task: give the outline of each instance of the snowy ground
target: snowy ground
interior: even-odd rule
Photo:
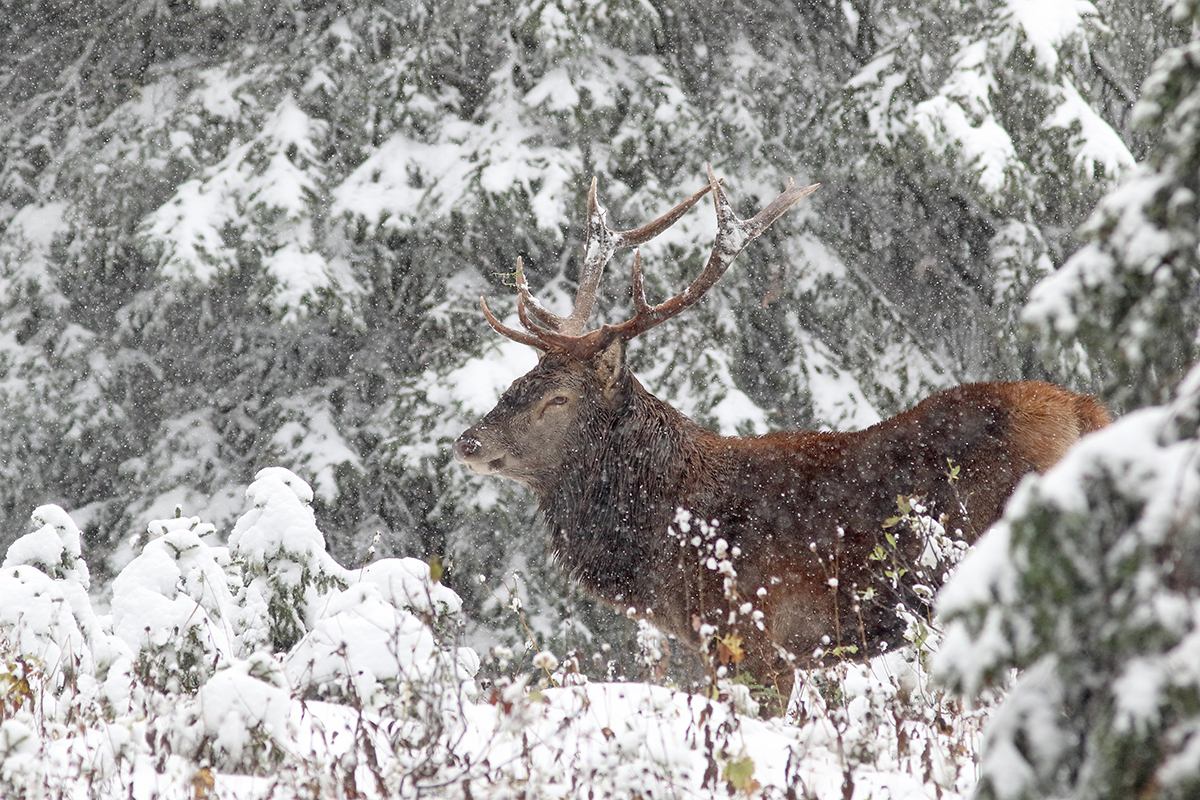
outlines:
[[[37,529],[10,547],[0,578],[0,795],[7,797],[238,798],[446,796],[451,797],[962,797],[972,788],[987,708],[968,710],[930,683],[924,670],[930,646],[804,675],[789,719],[760,720],[746,687],[722,682],[715,698],[640,683],[593,683],[549,654],[538,655],[539,673],[478,681],[479,654],[452,644],[460,628],[458,597],[432,579],[428,565],[412,559],[386,559],[349,571],[330,560],[308,505],[313,490],[289,471],[265,469],[247,491],[248,506],[223,547],[211,526],[184,516],[154,521],[140,553],[114,581],[111,614],[101,615],[92,606],[77,526],[63,510],[48,505],[34,513]]]

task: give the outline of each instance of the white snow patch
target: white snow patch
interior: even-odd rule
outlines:
[[[252,103],[251,97],[241,92],[242,87],[252,79],[252,74],[232,76],[222,67],[201,71],[197,77],[202,86],[193,93],[193,97],[205,112],[213,116],[230,120],[236,120],[242,112],[243,106]]]
[[[849,372],[838,368],[833,355],[821,341],[805,331],[801,331],[801,343],[804,356],[803,368],[812,402],[814,416],[830,430],[857,430],[864,429],[881,421],[882,416],[870,403],[860,383]]]
[[[1006,0],[1007,14],[1014,24],[1024,35],[1029,49],[1042,69],[1051,74],[1056,71],[1058,64],[1058,46],[1069,39],[1082,36],[1086,31],[1086,26],[1098,24],[1099,14],[1093,4],[1084,0]]]
[[[343,465],[348,465],[357,472],[363,470],[360,457],[338,430],[329,408],[321,404],[304,408],[297,408],[296,412],[303,416],[303,420],[293,420],[283,423],[272,437],[272,445],[286,455],[291,463],[312,475],[317,497],[328,504],[336,501],[338,494],[336,469]]]
[[[1009,181],[1009,172],[1020,168],[1014,144],[1007,131],[990,116],[973,125],[962,105],[940,95],[919,104],[914,111],[913,124],[935,151],[944,151],[948,143],[960,148],[963,163],[974,172],[980,187],[990,195],[999,198]]]
[[[1076,143],[1075,165],[1084,175],[1091,177],[1098,165],[1108,177],[1118,178],[1135,165],[1134,157],[1120,137],[1092,108],[1080,95],[1073,85],[1064,78],[1061,85],[1063,99],[1044,124],[1048,127],[1071,128],[1075,125],[1079,126],[1080,132]]]
[[[1119,254],[1126,263],[1143,264],[1148,272],[1157,268],[1171,251],[1173,246],[1170,233],[1148,222],[1143,212],[1166,186],[1169,179],[1140,167],[1117,188],[1106,196],[1087,225],[1092,226],[1098,221],[1115,221],[1103,248],[1092,242],[1079,250],[1058,270],[1033,286],[1021,318],[1027,324],[1051,328],[1065,336],[1072,336],[1077,326],[1077,298],[1096,291],[1121,291],[1114,283],[1117,265],[1113,254]]]
[[[500,395],[511,383],[537,365],[537,352],[532,348],[506,339],[498,342],[481,357],[469,359],[462,367],[449,372],[442,381],[431,375],[432,380],[427,384],[430,403],[441,406],[458,405],[470,415],[481,416],[492,409]],[[519,324],[514,317],[504,323]]]
[[[537,84],[525,95],[524,102],[532,108],[545,103],[548,111],[560,111],[571,110],[577,107],[580,99],[569,74],[565,68],[559,68],[547,72]]]

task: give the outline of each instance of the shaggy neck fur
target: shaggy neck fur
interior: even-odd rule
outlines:
[[[580,437],[579,457],[568,460],[557,481],[540,490],[540,507],[552,531],[552,552],[558,563],[594,593],[613,603],[643,605],[653,600],[656,553],[686,491],[684,469],[687,464],[695,465],[696,451],[693,436],[699,427],[647,392],[630,376],[612,408],[596,407]]]

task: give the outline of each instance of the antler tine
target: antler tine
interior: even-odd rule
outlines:
[[[504,325],[494,316],[483,297],[479,300],[486,320],[497,332],[515,341],[541,349],[545,347],[539,335],[545,329],[531,322],[528,313],[531,309],[535,317],[541,314],[549,314],[530,292],[523,270],[522,258],[518,257],[516,265],[516,283],[518,291],[518,314],[521,322],[528,332],[520,331]]]
[[[543,330],[558,330],[562,318],[546,309],[535,296],[531,293],[523,271],[523,259],[518,255],[516,266],[516,283],[518,291],[518,314],[523,326],[532,333],[537,334]],[[534,318],[534,322],[529,321],[530,316]]]
[[[606,224],[607,210],[597,201],[597,179],[593,177],[588,196],[588,218],[585,242],[585,258],[580,270],[578,288],[572,312],[567,316],[560,316],[550,311],[533,296],[525,279],[521,259],[517,261],[518,312],[524,327],[540,341],[548,334],[558,333],[570,337],[578,337],[592,311],[604,268],[618,249],[643,244],[669,228],[711,190],[712,184],[704,187],[657,219],[638,228],[626,231],[614,231]],[[520,333],[520,338],[512,337],[514,330],[496,322],[490,311],[484,311],[490,325],[501,334],[529,345],[527,334]],[[547,343],[563,347],[563,339],[551,335]],[[544,348],[545,344],[532,345]]]
[[[546,343],[536,335],[508,327],[499,321],[490,310],[484,297],[480,297],[480,305],[486,320],[496,332],[514,341],[542,350],[546,349]]]
[[[786,190],[748,221],[737,217],[710,165],[705,165],[710,184],[653,222],[630,231],[616,232],[607,226],[605,210],[596,199],[596,179],[592,182],[588,200],[589,210],[584,262],[574,307],[570,315],[563,317],[546,310],[529,291],[520,258],[517,263],[518,315],[526,331],[518,331],[500,323],[481,298],[485,318],[496,331],[513,340],[543,350],[554,348],[567,352],[582,360],[589,358],[619,339],[627,341],[674,316],[697,301],[715,284],[742,250],[794,204],[817,189],[820,183],[800,188],[789,178]],[[617,249],[641,244],[653,238],[671,226],[709,191],[713,192],[718,228],[713,248],[704,269],[681,293],[658,305],[650,306],[644,294],[644,278],[640,252],[635,255],[633,270],[634,317],[617,325],[606,325],[584,334],[582,328],[591,312],[603,269]]]
[[[615,232],[608,227],[606,222],[607,210],[597,201],[597,178],[593,176],[588,195],[584,260],[579,271],[577,292],[571,313],[566,317],[557,317],[555,328],[566,335],[579,335],[592,311],[603,271],[617,248],[613,244]]]
[[[635,316],[650,312],[650,307],[645,296],[644,285],[644,277],[642,263],[639,250],[635,251],[635,255],[632,273],[632,295],[635,307]]]
[[[602,274],[607,264],[618,249],[641,245],[668,229],[711,190],[711,185],[704,187],[657,219],[638,228],[626,231],[615,231],[607,225],[607,210],[597,201],[597,179],[593,177],[588,196],[588,220],[585,241],[585,258],[580,270],[578,287],[573,311],[566,317],[560,317],[542,309],[535,309],[534,314],[542,323],[567,335],[579,335],[592,311]]]
[[[657,219],[638,228],[622,232],[609,232],[617,238],[616,249],[644,244],[657,236],[670,227],[688,211],[714,187],[710,183]],[[718,179],[715,183],[720,184],[723,179]]]
[[[718,221],[718,230],[712,252],[703,270],[680,294],[656,306],[648,306],[641,290],[642,281],[640,259],[635,259],[634,280],[635,316],[626,322],[611,326],[604,325],[596,345],[601,349],[617,338],[628,340],[672,317],[693,304],[715,284],[742,250],[794,204],[817,189],[820,183],[800,188],[789,178],[787,188],[750,220],[741,220],[733,210],[710,166],[706,165]]]

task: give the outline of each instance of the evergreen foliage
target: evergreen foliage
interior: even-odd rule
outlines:
[[[1003,519],[986,535],[939,598],[939,612],[949,623],[937,667],[944,678],[971,695],[988,681],[1003,680],[1011,666],[1024,670],[989,726],[978,796],[986,798],[1192,798],[1200,789],[1200,674],[1196,670],[1200,633],[1200,435],[1200,371],[1193,371],[1171,403],[1131,414],[1084,441],[1045,477],[1023,484]]]
[[[983,798],[1193,798],[1200,792],[1200,512],[1200,368],[1195,365],[1200,324],[1195,196],[1200,122],[1199,39],[1166,53],[1157,63],[1133,116],[1161,134],[1136,172],[1106,197],[1087,226],[1091,241],[1034,291],[1026,313],[1058,345],[1075,337],[1088,358],[1078,366],[1099,370],[1114,401],[1133,406],[1168,401],[1130,413],[1082,442],[1051,472],[1023,483],[998,524],[983,538],[939,599],[939,611],[949,623],[938,667],[945,679],[970,694],[1016,667],[1023,670],[992,722],[985,747],[979,794]],[[1175,12],[1197,30],[1200,5],[1184,1]]]
[[[1103,202],[1085,226],[1090,241],[1032,295],[1024,317],[1042,332],[1048,348],[1061,349],[1077,342],[1089,356],[1088,366],[1104,378],[1103,388],[1116,406],[1132,408],[1166,401],[1183,374],[1200,358],[1200,206],[1197,201],[1200,148],[1200,40],[1166,52],[1146,82],[1143,97],[1133,111],[1133,121],[1145,131],[1160,134],[1135,174]],[[1199,19],[1192,5],[1180,2],[1175,11],[1180,21],[1194,26]]]

